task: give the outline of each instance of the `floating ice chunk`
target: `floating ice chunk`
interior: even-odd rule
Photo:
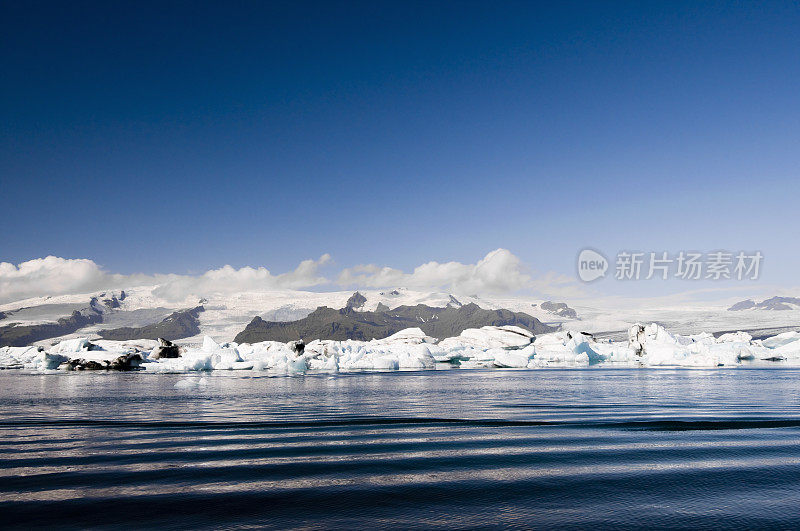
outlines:
[[[159,345],[159,341],[146,339],[117,341],[111,340],[96,339],[91,341],[91,344],[101,349],[110,351],[114,350],[119,351],[126,351],[133,350],[145,354],[150,352]]]
[[[203,340],[202,350],[208,352],[212,352],[220,349],[221,348],[219,344],[215,342],[212,338],[206,335]]]
[[[434,369],[436,361],[431,353],[429,346],[423,343],[415,344],[396,343],[389,345],[382,345],[371,342],[359,344],[352,342],[342,342],[332,346],[333,354],[338,357],[338,365],[341,370],[362,370],[366,369],[385,370],[412,369]]]
[[[0,368],[5,369],[22,369],[43,371],[57,369],[61,364],[69,359],[66,355],[46,353],[42,348],[33,346],[25,347],[10,347],[0,347]]]
[[[312,370],[328,371],[337,372],[339,369],[337,356],[328,356],[330,357],[318,356],[320,357],[307,358],[307,369]]]
[[[534,358],[529,361],[528,368],[555,367],[581,367],[588,366],[590,362],[589,357],[586,353],[577,353],[568,349],[553,349],[545,348],[541,349],[537,348]]]
[[[487,349],[498,348],[508,349],[521,348],[530,344],[533,340],[533,334],[519,327],[511,326],[496,327],[494,326],[486,326],[479,329],[465,329],[458,337],[445,339],[438,345],[445,350],[468,347]]]
[[[287,360],[287,371],[290,372],[299,373],[307,371],[308,367],[306,359],[302,356],[298,356]]]
[[[228,348],[224,349],[220,348],[211,355],[211,364],[213,369],[218,370],[231,370],[239,363],[243,361],[239,355],[237,349],[233,348]],[[252,364],[247,367],[252,369]]]
[[[447,350],[440,349],[434,354],[434,358],[436,362],[443,363],[448,363],[457,361],[470,359],[470,356],[462,356],[463,349],[459,349]]]
[[[576,354],[576,358],[580,357],[582,364],[584,359],[580,356],[585,356],[589,364],[595,364],[604,361],[604,356],[603,356],[593,349],[586,338],[580,336],[578,337],[574,337],[567,343],[566,347]]]
[[[582,366],[599,363],[605,361],[617,346],[608,345],[604,347],[605,351],[601,352],[595,348],[597,344],[590,335],[579,332],[565,331],[560,331],[553,333],[537,337],[533,344],[535,351],[533,359],[528,363],[528,367],[564,366]]]
[[[589,365],[664,366],[700,367],[737,366],[775,361],[794,366],[800,364],[800,332],[788,332],[762,340],[754,340],[745,332],[726,333],[717,338],[707,333],[684,335],[672,333],[657,324],[632,326],[628,342],[595,341],[591,335],[570,331],[561,331],[536,337],[519,327],[486,327],[466,330],[457,337],[447,338],[437,343],[418,328],[406,329],[384,339],[368,341],[311,341],[302,352],[290,344],[270,341],[252,344],[218,343],[207,336],[200,347],[183,349],[182,358],[145,359],[142,368],[152,372],[178,372],[224,370],[268,370],[281,373],[302,373],[309,371],[433,369],[439,361],[467,367],[580,367]],[[122,341],[101,340],[90,342],[86,337],[62,341],[46,350],[40,347],[0,347],[0,368],[44,371],[59,368],[93,369],[132,368],[140,355],[145,355],[158,344],[152,340]]]
[[[59,354],[51,354],[46,352],[42,352],[35,358],[33,367],[28,366],[25,368],[33,368],[40,371],[53,370],[58,369],[60,365],[68,361],[69,357]]]
[[[604,352],[608,361],[620,359],[626,357],[630,358],[631,351],[637,363],[646,366],[667,366],[710,367],[736,365],[743,360],[755,359],[756,354],[751,348],[751,337],[744,333],[725,334],[718,339],[707,333],[685,336],[670,333],[663,326],[653,323],[646,326],[635,324],[629,331],[628,352],[612,349],[611,356]]]
[[[376,345],[399,344],[417,344],[428,343],[432,344],[436,341],[433,337],[427,336],[420,328],[417,327],[413,328],[407,328],[385,338],[369,342]]]
[[[748,343],[752,340],[752,336],[746,332],[739,331],[731,333],[726,333],[721,335],[717,338],[717,342],[721,343],[725,343],[740,342]]]
[[[399,363],[396,358],[389,356],[373,356],[367,359],[362,359],[361,368],[370,368],[378,370],[395,370],[399,369]]]
[[[793,331],[779,334],[775,336],[762,340],[761,343],[764,347],[775,349],[800,340],[800,333]]]
[[[782,358],[786,360],[791,360],[795,361],[800,360],[800,341],[790,341],[772,349],[763,349],[762,354],[762,359],[769,358]]]
[[[213,369],[212,356],[210,353],[197,350],[189,350],[183,354],[180,358],[168,358],[145,364],[142,366],[149,372],[156,372],[165,373],[195,371],[208,371]]]
[[[603,362],[608,363],[633,365],[640,363],[641,359],[631,347],[627,343],[615,342],[613,343],[609,342],[605,343],[597,342],[592,342],[591,346],[593,350],[603,357]]]
[[[44,356],[40,348],[34,346],[22,347],[16,347],[6,346],[0,348],[0,368],[4,369],[25,368],[35,368],[31,365],[38,365],[38,358]]]
[[[305,372],[308,368],[308,360],[320,356],[319,352],[310,351],[300,354],[292,349],[292,344],[267,341],[250,345],[242,344],[235,349],[240,355],[243,367],[245,362],[250,364],[252,369],[257,371],[270,370],[281,372]]]
[[[535,351],[535,347],[532,345],[519,350],[494,349],[494,365],[498,367],[515,368],[523,368],[527,367],[530,360],[534,357]]]
[[[322,356],[326,357],[330,355],[331,349],[331,345],[336,342],[329,340],[317,340],[312,341],[305,345],[305,353],[314,356]]]
[[[57,354],[80,352],[88,349],[91,344],[87,338],[76,338],[74,339],[64,340],[49,349],[49,352]]]
[[[435,360],[429,348],[426,344],[409,344],[398,350],[397,357],[399,368],[408,369],[433,369],[435,366]]]

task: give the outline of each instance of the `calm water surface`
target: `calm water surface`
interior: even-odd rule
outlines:
[[[259,377],[215,373],[204,375],[207,383],[192,389],[174,386],[187,375],[72,373],[42,375],[0,372],[0,527],[57,527],[288,528],[482,528],[507,527],[796,528],[800,527],[800,370],[594,370],[521,371],[477,370]]]

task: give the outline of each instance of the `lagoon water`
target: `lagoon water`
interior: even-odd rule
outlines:
[[[28,374],[0,370],[0,525],[7,528],[121,526],[187,528],[297,527],[338,528],[528,528],[573,527],[796,528],[800,526],[800,369],[679,370],[663,369],[573,369],[565,370],[470,370],[261,377],[215,372],[204,376],[103,373]]]

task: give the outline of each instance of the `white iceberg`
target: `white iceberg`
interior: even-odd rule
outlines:
[[[522,328],[514,326],[485,326],[479,329],[466,329],[457,337],[445,339],[439,343],[439,346],[446,350],[451,350],[455,348],[466,348],[470,347],[474,348],[489,349],[496,348],[507,349],[520,348],[529,345],[534,339],[534,335],[530,332]]]
[[[589,334],[566,330],[535,336],[522,328],[510,326],[491,326],[465,330],[457,336],[438,341],[416,328],[405,329],[384,339],[368,341],[346,341],[316,340],[309,343],[267,341],[253,344],[219,343],[206,335],[200,345],[182,345],[179,358],[169,358],[150,356],[159,345],[155,340],[117,341],[76,338],[62,341],[50,347],[0,347],[0,368],[45,371],[57,369],[132,369],[141,361],[141,368],[149,372],[174,373],[213,371],[267,371],[280,374],[304,373],[310,371],[365,371],[428,370],[437,368],[437,363],[468,368],[488,367],[511,368],[582,367],[610,366],[627,367],[733,367],[751,364],[777,366],[800,366],[800,333],[791,331],[758,341],[746,332],[731,332],[716,337],[707,333],[683,335],[673,333],[655,323],[630,327],[628,341],[598,341]]]

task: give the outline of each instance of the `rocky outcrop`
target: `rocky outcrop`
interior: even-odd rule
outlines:
[[[103,304],[110,309],[116,309],[120,307],[120,300],[113,293],[109,298],[102,299]]]
[[[544,301],[540,306],[542,309],[551,314],[561,317],[571,319],[576,319],[577,315],[576,311],[568,306],[566,303],[560,302]]]
[[[367,300],[366,297],[361,294],[357,290],[347,301],[345,307],[346,309],[357,310],[363,307]]]
[[[449,307],[459,308],[463,306],[463,304],[451,294],[450,296],[449,294],[449,300],[447,304],[448,308]]]
[[[202,305],[197,307],[176,312],[167,317],[160,322],[140,327],[125,327],[99,331],[98,335],[104,339],[115,340],[157,339],[167,337],[173,340],[194,336],[200,333],[199,324],[199,314],[205,310]]]
[[[401,306],[388,311],[360,312],[348,307],[338,310],[325,307],[318,308],[306,318],[291,322],[268,322],[256,316],[233,341],[240,343],[254,343],[268,340],[284,342],[300,339],[310,341],[315,339],[328,340],[361,340],[382,339],[408,328],[418,327],[428,336],[439,338],[456,336],[466,329],[488,326],[518,326],[535,334],[551,332],[555,330],[530,315],[503,310],[486,310],[475,304],[469,304],[456,308],[452,307],[438,308],[420,304],[416,306]]]
[[[90,299],[90,307],[94,309],[99,313],[105,313],[111,310],[117,309],[121,307],[121,302],[125,297],[125,293],[123,290],[120,294],[120,298],[118,298],[116,294],[112,292],[102,293]]]

